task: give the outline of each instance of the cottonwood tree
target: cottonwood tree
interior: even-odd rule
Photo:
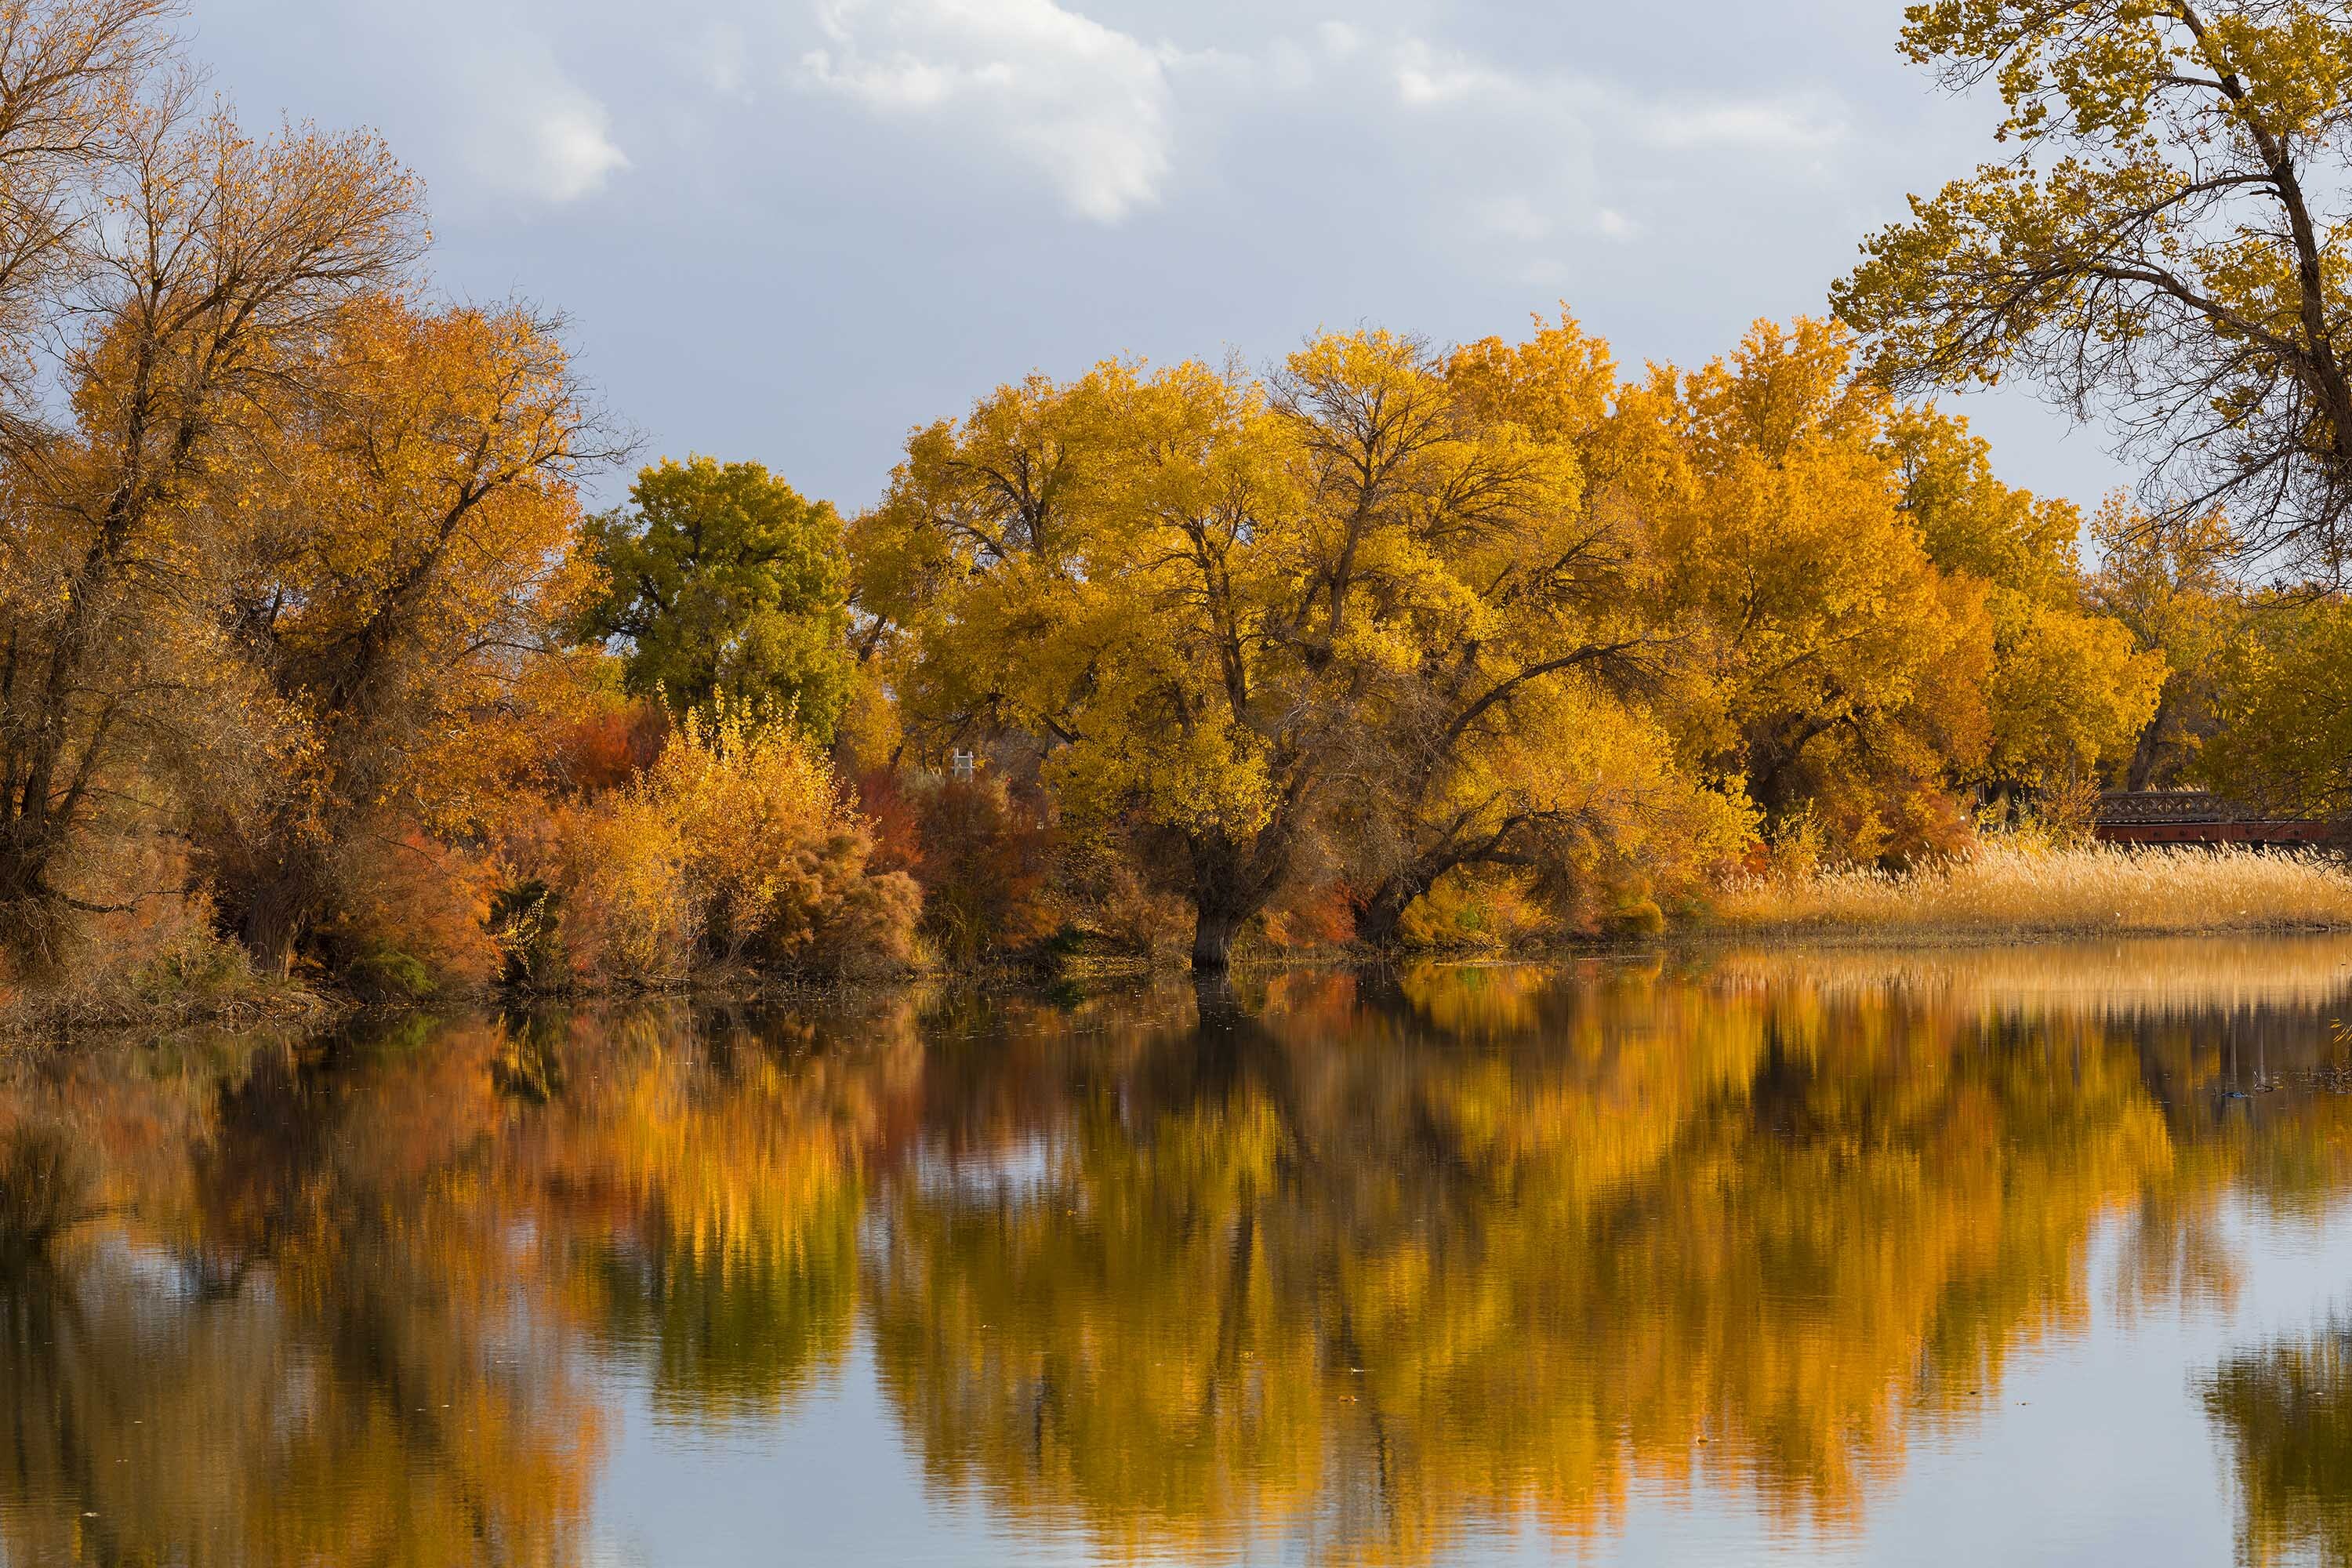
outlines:
[[[1223,968],[1236,931],[1295,876],[1309,839],[1341,819],[1350,852],[1369,850],[1366,908],[1379,927],[1454,866],[1529,859],[1538,833],[1586,809],[1558,779],[1497,762],[1537,756],[1534,699],[1647,640],[1599,608],[1615,548],[1581,511],[1574,449],[1506,416],[1492,384],[1465,368],[1459,387],[1424,344],[1382,331],[1317,337],[1265,382],[1192,363],[1152,373],[1113,363],[1066,386],[1034,380],[985,399],[965,424],[918,432],[885,503],[856,527],[859,605],[898,659],[900,694],[917,735],[1010,729],[1038,738],[1065,807],[1092,820],[1123,820],[1163,844],[1195,911],[1194,964]]]
[[[1622,481],[1646,521],[1668,605],[1706,642],[1707,687],[1689,715],[1694,744],[1731,774],[1776,825],[1818,819],[1840,854],[1863,858],[1922,847],[1958,829],[1948,799],[1949,775],[1981,761],[1989,737],[1984,689],[1991,658],[1978,586],[1936,570],[1918,530],[1902,510],[1880,437],[1886,410],[1883,395],[1849,382],[1845,339],[1826,323],[1799,321],[1792,329],[1760,322],[1732,354],[1685,375],[1661,369],[1622,396],[1621,441],[1643,453]]]
[[[2152,719],[2165,679],[2163,657],[2135,644],[2133,630],[2102,604],[2082,565],[2076,543],[2085,523],[2074,503],[2005,485],[1994,474],[1989,443],[1969,434],[1965,421],[1924,406],[1897,409],[1887,420],[1879,448],[1895,463],[1900,508],[1918,531],[1928,557],[1940,570],[1979,584],[1991,637],[1991,662],[1985,685],[1990,745],[1980,768],[1958,770],[1955,780],[1993,791],[2040,790],[2064,779],[2087,779],[2131,753]]]
[[[2352,503],[2352,374],[2344,347],[2352,317],[2342,245],[2344,158],[2352,127],[2352,7],[2327,0],[1934,0],[1908,10],[1901,47],[1956,93],[1990,84],[2005,106],[1996,136],[2011,151],[1929,198],[1913,197],[1911,216],[1869,238],[1865,260],[1832,291],[1838,314],[1871,337],[1874,368],[1901,388],[2027,376],[2081,417],[2111,416],[2128,453],[2147,462],[2146,499],[2155,518],[2190,518],[2225,505],[2247,542],[2330,581],[2343,577]]]
[[[625,641],[625,682],[633,693],[661,691],[682,708],[708,707],[719,695],[793,711],[801,725],[819,740],[830,740],[849,691],[852,666],[847,648],[846,575],[842,521],[829,502],[808,500],[760,464],[696,457],[682,464],[667,458],[639,472],[626,508],[588,519],[584,546],[600,582],[578,625],[587,637]]]
[[[1723,793],[1702,785],[1649,708],[1687,663],[1692,641],[1659,607],[1659,574],[1636,515],[1610,489],[1616,457],[1607,433],[1616,374],[1606,347],[1564,315],[1516,345],[1494,338],[1410,363],[1379,400],[1366,400],[1355,377],[1292,375],[1287,403],[1344,493],[1381,471],[1386,450],[1401,446],[1383,426],[1417,407],[1452,462],[1418,484],[1422,549],[1453,590],[1413,617],[1420,640],[1412,661],[1387,669],[1356,694],[1360,749],[1336,780],[1332,815],[1351,882],[1359,937],[1379,947],[1395,943],[1405,911],[1449,874],[1491,867],[1524,873],[1560,904],[1591,903],[1596,887],[1689,875],[1734,853],[1748,835],[1746,811]]]
[[[182,77],[121,112],[116,150],[86,195],[92,205],[51,260],[47,345],[70,416],[56,420],[22,406],[0,426],[0,460],[5,467],[6,630],[0,667],[0,904],[18,912],[11,931],[37,938],[60,909],[90,903],[60,882],[62,861],[100,803],[122,791],[124,767],[164,729],[234,710],[243,696],[215,682],[222,632],[210,593],[236,548],[236,520],[204,507],[205,480],[233,457],[317,341],[358,295],[404,280],[424,246],[414,182],[374,139],[289,128],[257,142],[220,111],[199,109],[195,84]]]
[[[188,782],[201,845],[223,912],[260,963],[277,970],[366,875],[338,861],[397,846],[406,826],[461,833],[491,816],[532,746],[530,677],[563,646],[570,613],[585,586],[572,547],[581,523],[574,473],[612,455],[615,442],[571,367],[556,319],[525,306],[432,310],[373,294],[350,302],[285,369],[286,392],[239,464],[213,479],[207,512],[244,538],[236,574],[225,592],[229,655],[253,672],[266,699],[267,777],[244,793]]]
[[[2137,648],[2164,661],[2165,674],[2157,706],[2137,739],[2123,783],[2136,790],[2168,785],[2186,776],[2219,725],[2216,679],[2249,628],[2249,602],[2228,570],[2238,547],[2224,517],[2217,512],[2184,519],[2154,520],[2136,511],[2119,495],[2093,516],[2090,528],[2100,547],[2100,565],[2088,583],[2092,605],[2131,635]]]

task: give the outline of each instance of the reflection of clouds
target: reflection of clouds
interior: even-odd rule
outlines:
[[[1037,1134],[989,1149],[951,1152],[933,1147],[916,1155],[910,1173],[915,1186],[926,1200],[1013,1204],[1035,1201],[1057,1185],[1064,1156],[1055,1139]]]
[[[175,1563],[478,1562],[490,1541],[502,1563],[549,1565],[576,1560],[589,1479],[602,1454],[601,1418],[549,1336],[521,1329],[428,1254],[362,1221],[347,1228],[335,1266],[256,1267],[215,1279],[168,1247],[110,1234],[40,1267],[0,1275],[0,1560],[34,1563],[104,1561]]]

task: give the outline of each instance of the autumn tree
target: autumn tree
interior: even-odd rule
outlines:
[[[706,706],[721,691],[738,700],[792,709],[813,735],[829,740],[850,688],[842,523],[829,503],[807,500],[760,464],[695,457],[682,464],[669,458],[640,471],[626,507],[589,519],[584,546],[598,575],[597,593],[579,622],[583,636],[625,642],[625,682],[632,692],[664,691],[681,707]]]
[[[1872,338],[1874,367],[1901,387],[2027,376],[2080,417],[2111,416],[2128,450],[2147,460],[2149,510],[2184,519],[2226,505],[2250,545],[2284,551],[2324,577],[2341,574],[2352,495],[2352,371],[2341,355],[2352,305],[2332,211],[2352,117],[2352,27],[2340,6],[2311,0],[2101,0],[2055,6],[2021,0],[1935,0],[1908,9],[1901,48],[1956,93],[1990,84],[2001,97],[2003,157],[1953,183],[1866,242],[1864,261],[1833,290],[1839,315]]]
[[[1575,921],[1614,883],[1642,891],[1652,879],[1686,882],[1735,853],[1748,831],[1743,804],[1701,782],[1652,710],[1661,690],[1686,672],[1691,638],[1659,605],[1657,561],[1634,513],[1611,488],[1619,455],[1608,434],[1617,377],[1607,348],[1564,314],[1517,345],[1484,339],[1426,363],[1424,398],[1440,406],[1452,440],[1484,458],[1433,488],[1454,517],[1428,552],[1460,591],[1423,620],[1417,656],[1364,691],[1358,705],[1369,747],[1342,774],[1336,812],[1355,884],[1358,934],[1377,947],[1394,944],[1405,912],[1443,878],[1485,868],[1519,871]],[[1383,440],[1376,426],[1351,431],[1349,388],[1334,386],[1323,395],[1348,468],[1371,472]],[[1515,464],[1543,479],[1516,496],[1504,481]]]
[[[1162,849],[1195,910],[1195,966],[1223,968],[1235,933],[1297,873],[1305,846],[1341,815],[1352,849],[1370,850],[1367,907],[1377,937],[1439,876],[1462,864],[1533,862],[1543,833],[1594,822],[1587,779],[1563,780],[1541,741],[1577,709],[1559,698],[1572,678],[1631,658],[1650,637],[1626,615],[1620,543],[1582,511],[1577,457],[1565,426],[1529,428],[1549,387],[1511,396],[1466,363],[1456,386],[1444,360],[1413,339],[1362,331],[1314,338],[1264,382],[1189,363],[1156,372],[1109,363],[1068,386],[1034,380],[985,399],[964,424],[918,432],[884,504],[856,527],[859,607],[902,668],[913,732],[937,745],[988,730],[1020,730],[1051,750],[1048,776],[1080,818],[1126,820]],[[1566,326],[1547,346],[1563,363],[1589,351]]]
[[[2185,777],[2219,724],[2215,677],[2247,629],[2247,603],[2228,568],[2238,546],[2225,519],[2218,511],[2190,518],[2150,518],[2117,497],[2100,509],[2090,522],[2101,558],[2088,585],[2092,604],[2130,632],[2138,649],[2162,658],[2167,670],[2156,710],[2140,731],[2122,782],[2130,789],[2162,788]]]
[[[34,405],[0,424],[0,458],[6,462],[6,642],[0,663],[0,902],[16,910],[11,934],[38,938],[59,910],[93,901],[60,882],[65,856],[101,805],[123,799],[124,770],[169,733],[194,746],[233,719],[247,694],[220,674],[234,669],[213,595],[236,551],[235,521],[205,515],[205,483],[255,437],[286,378],[359,295],[403,279],[423,246],[412,179],[373,139],[289,128],[261,141],[247,138],[222,111],[199,111],[194,85],[183,79],[121,115],[119,147],[89,197],[106,216],[76,225],[54,259],[55,366],[66,395],[54,419]]]
[[[1888,411],[1881,394],[1849,380],[1847,340],[1830,324],[1801,321],[1790,329],[1759,322],[1733,354],[1687,375],[1659,368],[1625,396],[1623,441],[1642,453],[1622,481],[1655,542],[1669,604],[1706,638],[1711,689],[1686,721],[1720,769],[1742,776],[1749,797],[1778,823],[1818,816],[1832,832],[1837,852],[1864,858],[1943,843],[1958,830],[1947,792],[1950,774],[1979,763],[1990,741],[1984,692],[1990,658],[1980,586],[1937,570],[1917,528],[1902,510],[1881,436]]]
[[[172,56],[167,25],[181,10],[178,0],[0,0],[0,385],[17,398],[37,394],[40,360],[34,351],[47,341],[62,287],[70,287],[87,260],[85,227],[100,197],[134,146],[139,90]]]
[[[2285,816],[2340,817],[2352,814],[2352,606],[2341,595],[2288,591],[2255,596],[2249,604],[2244,632],[2224,647],[2210,669],[2216,721],[2197,754],[2197,773],[2202,780],[2230,795]]]
[[[610,447],[549,318],[522,306],[434,310],[373,295],[349,302],[283,370],[292,390],[254,436],[248,463],[212,477],[210,515],[244,540],[226,596],[231,654],[254,671],[268,698],[258,732],[269,759],[266,784],[234,795],[188,780],[217,899],[258,962],[277,969],[371,872],[339,861],[373,845],[400,843],[404,827],[462,831],[493,816],[533,740],[512,731],[531,713],[533,667],[554,657],[577,589],[570,549],[579,523],[572,475]]]
[[[1989,443],[1969,434],[1965,421],[1921,406],[1898,410],[1888,421],[1884,445],[1898,467],[1901,505],[1937,568],[1981,584],[1991,637],[1991,661],[1986,687],[1990,746],[1981,766],[1958,780],[2000,789],[2038,790],[2063,779],[2089,779],[2130,752],[2152,715],[2164,676],[2162,658],[2135,645],[2130,628],[2106,613],[2090,592],[2076,549],[2084,521],[2074,505],[2005,485],[1994,475]]]

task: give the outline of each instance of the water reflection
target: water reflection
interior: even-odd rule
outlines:
[[[961,1498],[996,1530],[1083,1538],[1095,1554],[1193,1559],[1265,1549],[1318,1561],[1428,1563],[1519,1532],[1604,1545],[1647,1498],[1711,1499],[1813,1540],[1853,1535],[1905,1473],[1984,1429],[2015,1362],[2164,1312],[2234,1310],[2247,1291],[2228,1215],[2320,1230],[2352,1174],[2352,1098],[2328,1091],[2349,948],[2283,942],[1934,956],[1738,952],[1685,963],[1287,975],[1224,992],[1147,987],[1068,1004],[914,994],[823,1013],[740,1015],[664,1006],[358,1028],[321,1041],[224,1037],[27,1057],[0,1069],[0,1556],[27,1563],[576,1563],[595,1548],[600,1496],[630,1482],[615,1424],[640,1410],[656,1441],[747,1443],[828,1415],[813,1394],[867,1377],[937,1506]],[[2181,1380],[2232,1454],[2245,1555],[2347,1561],[2343,1330],[2257,1344]],[[680,1539],[652,1543],[654,1561],[704,1560]]]
[[[2308,1334],[2291,1336],[2229,1359],[2200,1384],[2205,1405],[2232,1451],[2242,1510],[2241,1560],[2256,1565],[2299,1560],[2337,1568],[2352,1562],[2352,1325],[2339,1320]]]

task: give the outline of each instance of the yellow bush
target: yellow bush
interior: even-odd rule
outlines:
[[[766,718],[724,702],[711,715],[689,714],[656,763],[633,784],[578,811],[565,838],[562,911],[575,971],[646,984],[680,979],[697,958],[799,973],[871,973],[903,967],[909,960],[920,895],[905,874],[868,872],[875,839],[868,823],[848,804],[826,757],[785,718]]]
[[[1527,875],[1507,871],[1458,869],[1441,878],[1425,895],[1408,907],[1399,924],[1401,943],[1411,950],[1465,952],[1501,952],[1556,934],[1560,921],[1530,891]]]

